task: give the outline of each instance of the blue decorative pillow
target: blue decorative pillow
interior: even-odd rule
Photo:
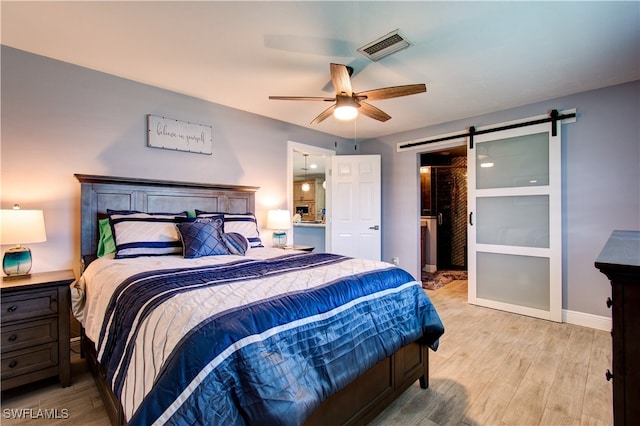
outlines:
[[[249,247],[249,243],[247,239],[241,234],[233,232],[228,233],[223,233],[222,237],[230,253],[236,255],[244,256],[246,252]]]
[[[182,244],[175,226],[176,222],[186,219],[186,214],[153,214],[130,211],[116,211],[108,210],[110,224],[115,242],[116,252],[115,257],[119,259],[143,256],[154,256],[180,254],[182,250]]]
[[[256,218],[253,213],[236,214],[213,212],[207,212],[196,210],[197,217],[208,217],[224,215],[224,227],[223,232],[228,233],[232,232],[242,234],[248,241],[250,247],[263,247],[260,237]]]
[[[222,237],[223,218],[219,218],[213,218],[206,220],[199,219],[193,222],[178,223],[176,226],[179,231],[183,244],[183,256],[186,258],[196,258],[205,256],[222,255],[228,255],[230,252]]]

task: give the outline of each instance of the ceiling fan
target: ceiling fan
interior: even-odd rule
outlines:
[[[337,95],[333,98],[323,97],[268,96],[273,100],[294,100],[336,102],[316,117],[310,124],[318,124],[335,112],[336,118],[345,120],[355,118],[358,112],[371,118],[384,122],[392,118],[388,114],[365,101],[372,101],[392,98],[411,95],[426,92],[426,84],[415,84],[382,88],[359,92],[353,92],[350,77],[354,69],[345,65],[330,63],[331,79]]]

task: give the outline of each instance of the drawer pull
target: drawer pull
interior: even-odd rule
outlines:
[[[18,337],[18,336],[14,334],[15,335],[11,335],[8,339],[9,342],[15,342]]]
[[[17,310],[18,308],[18,306],[17,305],[13,305],[11,306],[6,310],[9,312],[13,312]]]
[[[611,298],[609,296],[606,301],[606,304],[608,308],[611,308],[613,304],[613,302]]]
[[[9,368],[13,368],[17,366],[18,362],[16,360],[12,360],[8,365]]]
[[[605,376],[607,381],[609,381],[613,378],[613,374],[611,373],[609,369],[607,369]]]

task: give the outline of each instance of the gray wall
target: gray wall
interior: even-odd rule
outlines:
[[[382,154],[383,198],[383,260],[400,257],[400,265],[417,276],[420,270],[419,254],[419,192],[418,151],[396,153],[396,143],[464,130],[473,125],[478,127],[545,114],[552,109],[577,109],[577,122],[562,126],[563,202],[563,309],[609,317],[610,313],[604,302],[610,293],[609,281],[594,267],[594,261],[613,229],[640,230],[640,80],[625,84],[524,106],[507,111],[488,114],[359,143],[361,153]]]
[[[286,208],[286,140],[332,149],[336,140],[339,154],[354,154],[353,142],[241,111],[2,46],[0,178],[2,209],[18,202],[25,208],[44,208],[48,242],[30,245],[34,255],[34,272],[73,267],[77,269],[79,256],[79,185],[72,174],[80,173],[261,186],[256,198],[259,221],[264,223],[268,208]],[[609,294],[609,283],[592,265],[612,229],[640,229],[640,134],[639,123],[640,81],[548,101],[359,143],[358,153],[382,154],[383,192],[383,258],[399,257],[401,266],[419,276],[419,199],[418,152],[395,153],[396,143],[465,129],[471,125],[481,126],[543,114],[551,109],[578,108],[578,122],[563,127],[564,309],[604,316],[610,315],[603,302]],[[213,156],[146,148],[145,114],[162,115],[177,119],[213,125],[214,151]]]
[[[30,245],[34,258],[33,272],[79,267],[80,187],[73,173],[152,178],[171,180],[261,186],[255,197],[259,223],[266,223],[267,209],[287,207],[286,176],[287,141],[291,140],[328,149],[337,149],[338,153],[353,153],[354,143],[343,139],[146,85],[2,46],[1,117],[2,121],[0,158],[2,208],[9,208],[16,202],[24,208],[44,209],[48,242]],[[146,147],[146,114],[154,114],[213,126],[213,156]],[[264,230],[263,234],[270,245],[270,232]]]

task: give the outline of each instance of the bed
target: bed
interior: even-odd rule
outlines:
[[[75,314],[82,324],[82,352],[92,371],[112,424],[363,424],[372,419],[418,379],[422,388],[428,388],[428,348],[436,350],[444,329],[436,312],[419,284],[406,272],[390,264],[323,253],[309,253],[262,246],[255,217],[255,187],[202,184],[77,174],[81,187],[81,252],[84,264],[83,276],[71,286]],[[115,253],[104,255],[102,228],[108,219],[117,248]],[[155,236],[168,233],[167,222],[178,233],[179,246],[173,237],[157,242]],[[149,227],[143,239],[140,222]]]

